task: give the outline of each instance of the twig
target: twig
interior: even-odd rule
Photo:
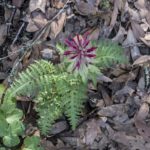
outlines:
[[[12,45],[14,45],[16,41],[17,41],[20,34],[22,30],[25,25],[25,23],[24,21],[18,31],[17,36],[16,34],[14,41],[13,39]]]
[[[16,13],[17,8],[13,8],[13,11],[9,20],[6,24],[8,26],[7,31],[8,36],[9,34],[10,28],[13,23],[12,23],[15,15]]]

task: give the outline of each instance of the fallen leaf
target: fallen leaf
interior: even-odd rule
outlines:
[[[58,34],[59,34],[63,27],[65,23],[66,19],[66,12],[63,12],[57,20],[52,22],[50,25],[50,31],[49,35],[51,39],[55,39]]]
[[[112,13],[111,20],[109,27],[109,32],[108,30],[107,37],[108,37],[112,31],[116,23],[117,18],[119,10],[122,4],[122,1],[118,0],[114,0],[114,8]]]
[[[66,121],[60,121],[56,123],[55,123],[52,127],[49,133],[47,134],[50,135],[55,135],[60,133],[63,132],[63,131],[68,129],[69,127]]]
[[[107,126],[106,126],[109,133],[109,138],[114,141],[118,143],[122,144],[124,145],[120,147],[124,147],[127,150],[127,149],[130,150],[149,150],[145,145],[145,141],[142,136],[137,135],[135,136],[130,135],[130,133],[127,133],[127,134],[124,132],[119,131],[119,132],[114,131],[108,124]]]
[[[1,46],[4,42],[6,38],[7,34],[7,26],[5,24],[1,24],[3,25],[0,25],[0,44]]]
[[[144,37],[144,38],[146,41],[150,41],[150,33],[146,33]]]
[[[34,32],[38,30],[39,28],[35,25],[34,21],[30,18],[31,17],[27,15],[26,19],[28,23],[27,28],[26,26],[26,31],[29,32]]]
[[[97,81],[101,83],[103,82],[110,83],[112,82],[112,79],[102,74],[97,77]]]
[[[44,59],[48,59],[49,60],[53,58],[53,50],[48,48],[45,48],[45,49],[41,51],[42,56]]]
[[[144,121],[146,121],[146,117],[148,116],[149,112],[149,105],[147,103],[143,103],[140,108],[140,109],[135,117],[135,125],[140,135],[148,142],[150,142],[150,129],[149,125],[146,125],[148,124]]]
[[[105,107],[98,111],[98,115],[102,117],[114,117],[118,115],[124,114],[125,109],[126,111],[126,106],[123,104],[115,104],[117,105],[113,105]]]
[[[31,12],[37,9],[39,9],[45,13],[45,9],[47,1],[48,0],[30,0],[29,5],[29,11]]]
[[[137,9],[145,9],[145,0],[137,0],[134,4]]]
[[[141,56],[139,48],[136,46],[136,43],[137,41],[134,35],[132,30],[129,28],[127,35],[127,37],[123,44],[123,45],[128,46],[130,47],[131,55],[132,59],[135,60]]]
[[[91,3],[87,3],[80,0],[76,0],[76,9],[80,15],[86,16],[91,15],[96,15],[97,11],[96,7],[94,7]]]
[[[140,38],[140,39],[146,46],[150,47],[150,41],[145,40],[145,38]]]
[[[67,1],[68,0],[62,1],[64,0],[51,0],[51,2],[52,6],[58,9],[63,8],[63,7]]]
[[[141,26],[144,31],[144,32],[148,31],[148,30],[150,27],[150,26],[147,21],[146,19],[142,19],[142,22],[140,26]]]
[[[86,31],[90,33],[88,37],[89,40],[98,40],[100,32],[100,30],[101,29],[97,28],[95,29],[91,31],[92,30],[88,31]]]
[[[105,105],[108,106],[112,105],[113,103],[112,99],[111,99],[106,90],[104,86],[98,85],[98,90],[102,95]]]
[[[141,56],[136,60],[135,61],[133,64],[134,65],[140,65],[149,64],[150,62],[150,56],[148,55],[144,55],[142,56]]]
[[[121,25],[119,28],[118,34],[117,32],[116,36],[111,40],[118,43],[122,43],[126,34],[127,34],[125,30]]]
[[[131,22],[132,30],[135,38],[138,40],[139,39],[142,37],[144,37],[145,34],[144,31],[140,25],[141,24],[136,23],[138,22],[132,21]]]
[[[83,143],[85,143],[87,145],[91,145],[94,141],[98,135],[99,133],[100,135],[101,131],[97,121],[94,119],[90,120],[89,120],[86,125],[87,125],[86,132],[83,139]]]
[[[13,5],[14,5],[19,8],[21,7],[21,6],[24,2],[24,0],[12,0]]]
[[[41,11],[35,11],[31,13],[31,18],[35,25],[40,29],[44,27],[48,22],[48,21],[45,16]]]

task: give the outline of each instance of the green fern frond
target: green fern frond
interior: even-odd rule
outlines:
[[[79,117],[83,107],[83,103],[85,102],[86,96],[85,97],[86,93],[86,88],[85,84],[82,84],[80,80],[74,79],[70,79],[68,83],[68,89],[70,89],[70,91],[69,91],[64,95],[65,105],[65,113],[69,120],[72,128],[74,130],[76,127],[77,126]]]
[[[59,83],[66,78],[65,74],[60,74],[62,75],[51,75],[50,79],[48,80],[51,80],[51,84],[48,85],[50,86],[46,86],[41,89],[43,89],[39,94],[37,97],[37,100],[35,101],[36,105],[36,110],[38,113],[40,118],[38,120],[38,125],[40,129],[42,134],[45,135],[49,132],[52,125],[55,121],[57,119],[61,116],[63,112],[62,111],[64,106],[61,97],[62,94],[59,89],[60,88],[57,88],[62,86]],[[40,80],[44,81],[43,79]],[[59,86],[57,87],[57,84]],[[65,91],[65,89],[62,90]],[[47,81],[46,79],[45,81]],[[47,84],[46,82],[45,84]]]
[[[57,119],[62,115],[62,108],[60,100],[59,102],[59,97],[56,95],[52,94],[52,90],[50,93],[46,91],[45,92],[41,92],[39,96],[38,95],[38,99],[36,106],[36,111],[37,111],[40,118],[38,120],[38,125],[40,129],[42,134],[45,135],[50,131],[52,125],[55,121]]]
[[[43,84],[51,82],[50,81],[49,79],[51,74],[55,74],[56,72],[56,70],[54,66],[50,63],[46,61],[42,60],[39,61],[37,61],[33,64],[29,66],[26,70],[19,74],[18,78],[15,79],[15,80],[9,89],[8,90],[5,99],[9,99],[15,96],[16,95],[30,95],[34,93],[35,92],[39,91],[39,88],[46,85]]]
[[[126,62],[126,59],[124,55],[123,56],[123,51],[122,47],[117,44],[118,43],[113,43],[112,41],[108,40],[103,40],[93,43],[96,47],[97,45],[96,57],[95,62],[97,66],[101,69],[102,69],[106,67],[110,67],[112,64],[117,63],[122,63]]]

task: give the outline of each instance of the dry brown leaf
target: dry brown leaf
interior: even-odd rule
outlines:
[[[33,21],[30,17],[30,15],[29,17],[27,14],[26,19],[28,23],[27,28],[26,26],[26,31],[29,32],[34,32],[40,29],[35,25]]]
[[[41,142],[41,144],[44,149],[45,150],[57,150],[56,146],[54,146],[54,145],[51,141],[47,140],[44,138]]]
[[[49,48],[46,48],[41,51],[42,57],[42,58],[47,59],[49,60],[53,58],[53,50]]]
[[[144,38],[146,41],[150,41],[150,32],[149,32],[145,34]]]
[[[149,25],[146,19],[142,19],[142,21],[141,25],[140,25],[145,32],[148,31],[149,27],[150,29],[150,23]]]
[[[135,60],[139,57],[141,56],[139,48],[136,46],[136,43],[137,41],[134,35],[132,30],[129,28],[127,35],[127,37],[123,44],[123,45],[127,46],[125,45],[130,46],[131,44],[131,49],[130,47],[131,52],[131,56],[133,60]],[[132,46],[133,45],[135,46]]]
[[[52,6],[58,9],[63,8],[63,7],[67,1],[68,0],[62,1],[64,0],[51,0]]]
[[[99,5],[101,0],[87,0],[88,3],[94,6],[98,7],[98,5]]]
[[[99,112],[98,110],[98,115],[102,117],[115,117],[115,116],[124,114],[124,112],[126,109],[126,108],[125,104],[115,104],[117,105],[113,105],[102,108]]]
[[[149,25],[150,25],[150,14],[149,16],[150,12],[150,10],[146,15],[146,19]]]
[[[104,87],[100,85],[98,87],[99,92],[101,92],[105,105],[108,106],[112,105],[113,103],[112,99],[111,99],[106,90],[105,87]]]
[[[130,73],[125,73],[123,74],[118,77],[113,79],[114,82],[123,83],[127,81],[130,81],[135,79],[136,77],[137,76],[133,73],[128,74]]]
[[[118,143],[119,145],[119,143],[125,145],[121,147],[125,147],[126,146],[125,150],[149,150],[149,145],[146,145],[146,143],[142,136],[136,135],[132,136],[132,135],[129,134],[131,133],[120,132],[122,131],[117,132],[112,129],[109,125],[106,126],[109,134],[109,138],[114,141]]]
[[[145,9],[145,0],[137,0],[134,4],[137,9]]]
[[[136,23],[138,22],[132,21],[131,20],[131,24],[134,36],[137,40],[141,38],[139,37],[144,37],[145,34],[144,31],[140,25],[141,24]]]
[[[48,0],[30,0],[29,7],[29,11],[31,12],[37,9],[39,9],[45,13],[45,9],[47,1]]]
[[[87,125],[86,132],[83,139],[82,138],[83,142],[84,143],[87,145],[91,145],[99,134],[101,133],[101,131],[97,121],[94,119],[90,120],[89,120],[86,125]]]
[[[134,62],[133,66],[134,65],[142,65],[150,63],[150,56],[148,55],[144,55],[140,57]]]
[[[92,31],[86,31],[90,33],[90,35],[88,37],[89,40],[98,40],[99,34],[100,34],[100,30],[101,29],[97,28],[95,29],[91,32]]]
[[[45,16],[41,11],[35,11],[31,13],[31,16],[32,20],[34,23],[39,29],[44,27],[48,22],[48,21]]]
[[[40,29],[35,25],[33,21],[30,21],[27,26],[26,29],[27,32],[34,32]]]
[[[126,2],[125,9],[126,12],[129,12],[130,16],[132,20],[139,21],[141,18],[139,13],[140,12],[134,9],[131,9],[129,6],[128,2]]]
[[[139,134],[147,141],[150,142],[150,129],[149,125],[147,125],[145,121],[146,121],[146,117],[148,116],[149,112],[149,105],[147,103],[143,103],[140,108],[140,109],[135,117],[135,125],[138,130]]]
[[[120,9],[121,12],[122,8],[124,8],[125,2],[124,0],[114,0],[114,8],[112,13],[111,20],[110,24],[109,31],[107,34],[107,36],[109,36],[115,25],[117,21],[118,14],[120,13],[118,13]]]
[[[1,26],[0,24],[0,44],[1,46],[4,42],[6,38],[7,34],[7,25],[6,24],[2,24]]]
[[[116,96],[122,96],[128,94],[131,96],[133,95],[131,94],[133,94],[135,90],[128,86],[125,86],[124,88],[120,90],[115,93]]]
[[[17,7],[21,7],[22,3],[23,5],[24,0],[12,0],[13,5],[15,5]]]
[[[119,28],[118,34],[117,32],[116,36],[112,39],[112,41],[120,43],[122,43],[124,39],[124,36],[127,34],[125,30],[121,25]]]
[[[145,40],[145,38],[140,38],[140,39],[146,46],[150,47],[150,41]]]
[[[0,80],[3,80],[7,78],[8,76],[8,74],[3,72],[0,72]]]
[[[103,82],[110,83],[112,82],[112,79],[102,74],[97,77],[97,81],[101,83]]]
[[[80,0],[76,0],[76,10],[77,10],[79,14],[86,16],[92,15],[96,15],[97,11],[97,8],[92,5],[91,3],[87,3]]]
[[[50,33],[49,35],[51,39],[55,39],[58,34],[59,34],[63,27],[65,23],[66,19],[66,12],[63,12],[58,19],[59,20],[53,21],[50,25],[50,30],[51,28]]]
[[[56,16],[56,15],[58,12],[56,8],[49,8],[47,9],[45,14],[47,19],[50,20],[55,16]]]
[[[68,129],[69,127],[66,121],[60,121],[56,123],[52,126],[50,133],[47,134],[54,135],[58,134],[62,132],[63,132],[63,131]]]

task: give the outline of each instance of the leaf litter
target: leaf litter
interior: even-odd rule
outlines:
[[[88,99],[81,116],[78,128],[73,133],[69,127],[66,118],[63,117],[54,124],[52,130],[47,137],[41,137],[41,142],[46,150],[53,149],[70,150],[74,149],[111,150],[150,150],[150,118],[149,120],[150,113],[149,109],[150,101],[150,81],[146,84],[144,71],[145,67],[150,69],[150,19],[149,14],[150,12],[148,0],[139,0],[135,1],[127,0],[98,0],[88,0],[86,1],[80,0],[15,0],[5,2],[0,1],[0,57],[1,62],[0,73],[0,82],[6,85],[12,80],[9,75],[12,69],[14,76],[19,71],[23,70],[32,62],[40,58],[48,59],[55,63],[59,60],[55,46],[57,42],[63,43],[66,38],[71,35],[82,34],[87,32],[90,33],[89,39],[95,40],[103,38],[108,38],[120,44],[124,49],[125,53],[129,60],[130,64],[120,65],[104,70],[103,75],[98,77],[98,85],[96,89],[89,85],[88,94]],[[25,116],[25,120],[26,124],[31,124],[30,129],[26,135],[37,134],[37,130],[35,122],[36,115],[33,110],[33,106],[27,98],[18,97],[18,105],[29,115]],[[150,78],[150,72],[146,75]],[[19,65],[14,69],[19,61]],[[24,23],[26,24],[21,28]]]

